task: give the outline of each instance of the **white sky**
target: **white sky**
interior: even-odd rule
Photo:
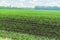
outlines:
[[[60,0],[0,0],[0,6],[10,6],[11,5],[13,7],[33,7],[37,5],[40,6],[60,6]]]

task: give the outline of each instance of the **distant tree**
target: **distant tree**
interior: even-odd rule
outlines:
[[[35,9],[38,10],[60,10],[60,7],[54,6],[45,6],[47,7],[43,6],[35,6]]]

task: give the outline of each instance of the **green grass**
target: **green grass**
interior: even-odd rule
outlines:
[[[10,37],[15,40],[14,38],[16,38],[16,40],[46,40],[44,39],[49,40],[57,40],[55,38],[59,39],[60,37],[60,12],[59,11],[55,11],[51,10],[53,11],[48,10],[50,11],[46,10],[0,10],[0,30],[7,30],[2,32],[4,33],[0,32],[1,34],[0,35],[4,36],[2,37],[6,36],[7,33],[8,35],[8,37]],[[7,32],[7,31],[8,31],[9,32]],[[11,31],[11,32],[10,33],[10,31]],[[16,33],[17,32],[19,33]],[[12,35],[12,36],[11,37],[11,35]],[[35,38],[35,36],[36,36],[36,37]]]
[[[13,39],[9,38],[6,38],[0,37],[0,40],[8,40],[6,39],[11,40]]]

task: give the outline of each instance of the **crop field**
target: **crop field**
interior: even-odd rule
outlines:
[[[11,40],[60,40],[60,11],[48,10],[11,10],[5,9],[7,10],[0,10],[0,32],[1,40],[5,39],[3,38],[6,37],[11,38]]]

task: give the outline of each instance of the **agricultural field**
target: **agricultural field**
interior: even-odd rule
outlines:
[[[8,37],[9,40],[60,40],[60,11],[48,10],[13,10],[9,9],[11,10],[7,9],[3,9],[5,10],[0,10],[0,36],[1,40],[2,40],[6,37]]]

